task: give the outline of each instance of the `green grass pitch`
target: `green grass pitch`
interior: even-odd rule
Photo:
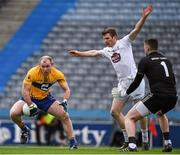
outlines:
[[[112,147],[88,147],[80,146],[79,149],[75,150],[69,150],[68,147],[54,146],[35,146],[19,145],[17,146],[0,146],[0,154],[132,154],[132,153],[133,152],[130,153],[118,152],[118,148]],[[162,152],[161,153],[161,148],[154,148],[148,151],[142,151],[140,147],[138,151],[138,152],[133,153],[134,154],[166,154]],[[170,154],[180,154],[180,149],[173,149],[173,152],[169,153]]]

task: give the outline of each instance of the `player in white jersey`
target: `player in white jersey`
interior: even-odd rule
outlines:
[[[133,56],[131,42],[135,39],[137,35],[140,31],[144,24],[146,19],[148,16],[152,11],[152,6],[147,6],[143,11],[142,15],[140,19],[135,26],[135,28],[127,35],[123,38],[119,40],[118,39],[116,31],[114,28],[108,28],[103,31],[102,34],[104,42],[107,47],[101,50],[96,50],[82,51],[72,50],[68,52],[73,56],[88,57],[92,57],[100,55],[102,55],[108,58],[111,62],[116,72],[118,79],[118,86],[112,89],[113,100],[112,102],[111,113],[113,117],[118,123],[123,133],[125,141],[125,144],[120,148],[122,149],[128,146],[128,138],[127,134],[125,130],[124,117],[125,116],[121,113],[122,109],[129,99],[130,97],[135,102],[136,102],[144,97],[145,93],[145,85],[143,80],[140,85],[131,95],[127,96],[124,95],[127,89],[133,80],[136,75],[137,70]],[[145,151],[149,149],[148,144],[148,133],[146,117],[141,120],[142,136]]]
[[[97,53],[106,57],[110,60],[116,72],[118,80],[118,87],[116,87],[112,89],[112,93],[113,97],[121,100],[122,101],[127,102],[129,98],[129,96],[127,97],[126,98],[121,96],[128,87],[133,80],[136,75],[137,71],[136,65],[134,59],[132,51],[131,41],[129,37],[131,37],[128,35],[123,38],[119,40],[117,40],[113,47],[105,47],[104,49],[97,51]],[[139,100],[139,99],[144,97],[145,89],[145,85],[144,80],[143,80],[138,88],[135,92],[131,94],[131,96],[134,101]],[[112,31],[115,29],[109,28],[107,29],[102,33],[105,33],[110,30],[112,29]],[[116,110],[112,110],[112,112],[114,111]]]

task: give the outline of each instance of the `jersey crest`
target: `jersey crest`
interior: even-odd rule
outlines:
[[[111,57],[112,62],[115,63],[119,62],[121,59],[121,57],[119,53],[113,53],[113,55]]]

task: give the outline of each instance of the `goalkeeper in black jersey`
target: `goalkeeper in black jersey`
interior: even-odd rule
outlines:
[[[159,120],[164,139],[164,145],[163,152],[172,152],[172,145],[171,141],[169,137],[169,127],[168,120],[165,113],[169,111],[175,107],[177,100],[176,84],[171,62],[162,54],[158,50],[158,41],[155,39],[149,39],[144,41],[144,51],[146,55],[140,62],[138,66],[138,71],[134,80],[124,94],[125,96],[131,94],[139,85],[144,76],[144,75],[148,78],[151,93],[138,103],[129,111],[125,117],[125,124],[126,130],[128,134],[129,140],[129,144],[127,148],[122,151],[137,151],[137,148],[135,140],[135,122],[143,117],[147,116],[151,113],[156,114]]]

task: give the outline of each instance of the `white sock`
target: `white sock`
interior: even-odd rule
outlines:
[[[125,142],[128,143],[129,142],[127,133],[125,129],[122,129],[122,130],[124,137]]]
[[[164,140],[164,145],[172,144],[171,140]]]
[[[147,143],[149,141],[148,138],[148,130],[145,129],[141,129],[142,137],[142,141],[143,143]]]

